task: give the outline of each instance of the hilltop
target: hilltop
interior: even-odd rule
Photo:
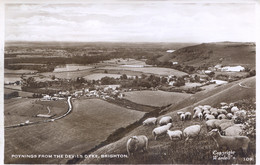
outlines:
[[[157,59],[161,62],[171,61],[175,61],[181,64],[184,64],[192,66],[199,66],[202,64],[217,65],[215,64],[232,65],[241,65],[246,67],[255,68],[255,58],[256,50],[255,43],[230,42],[217,42],[213,43],[205,43],[197,45],[190,46],[178,49],[172,53],[169,53]]]

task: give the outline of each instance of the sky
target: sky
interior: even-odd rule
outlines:
[[[45,3],[37,4],[18,4],[5,4],[5,41],[56,41],[105,42],[210,42],[227,41],[250,42],[255,42],[256,17],[255,12],[255,4],[251,3],[185,3],[140,1],[132,1],[134,2],[114,3],[99,3],[49,4]]]

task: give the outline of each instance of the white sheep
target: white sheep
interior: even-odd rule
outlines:
[[[210,114],[211,112],[209,110],[206,110],[204,111],[203,112],[204,117],[206,114]]]
[[[241,120],[242,120],[242,121],[246,119],[247,115],[246,117],[247,112],[244,110],[241,110],[237,111],[233,114],[236,116]]]
[[[184,112],[179,111],[178,113],[177,111],[177,115],[180,115],[184,113]]]
[[[191,113],[190,112],[186,112],[185,115],[185,120],[190,120],[191,118]]]
[[[209,110],[210,108],[211,110],[211,106],[209,105],[204,105],[203,107]]]
[[[180,115],[180,118],[183,122],[185,119],[185,114],[184,113]]]
[[[196,111],[202,111],[203,106],[202,108],[196,107],[193,109],[194,114]]]
[[[207,121],[206,122],[207,130],[209,130],[214,129],[219,127],[219,125],[225,122],[231,121],[226,119],[221,120],[217,119],[212,119]]]
[[[228,118],[224,115],[226,114],[220,114],[220,116],[219,114],[217,118],[220,120]]]
[[[145,135],[141,135],[139,136],[133,136],[128,139],[127,144],[127,150],[129,157],[132,153],[133,156],[134,152],[136,152],[141,150],[144,151],[142,152],[147,151],[148,145],[148,139]]]
[[[157,121],[157,118],[155,117],[150,117],[152,118],[147,118],[144,122],[143,120],[143,125],[151,125],[151,124],[155,125]]]
[[[227,114],[227,111],[224,109],[217,109],[218,114]]]
[[[165,125],[172,122],[172,117],[170,116],[165,116],[161,118],[159,122],[159,125],[162,125],[160,126]]]
[[[227,103],[223,102],[220,103],[221,106],[224,106],[229,105]]]
[[[235,104],[233,103],[231,103],[230,102],[229,107],[231,107],[231,108],[235,106]]]
[[[213,129],[210,133],[209,131],[209,136],[211,136],[216,143],[217,147],[217,148],[222,147],[227,147],[231,150],[235,150],[236,151],[240,149],[242,149],[244,153],[247,153],[247,151],[250,140],[248,137],[244,136],[221,136],[218,130],[217,129]]]
[[[234,113],[237,111],[239,111],[239,108],[236,106],[235,106],[231,108],[231,112]]]
[[[224,130],[224,135],[229,136],[238,136],[242,134],[244,125],[242,124],[234,124],[234,125],[229,127]]]
[[[223,131],[229,127],[234,125],[235,124],[233,120],[228,120],[230,121],[224,122],[222,123],[217,126],[217,128],[220,130],[218,131]]]
[[[226,116],[228,119],[232,119],[233,115],[232,113],[228,113]]]
[[[197,110],[196,110],[193,116],[193,119],[197,118],[198,116],[199,118],[199,114],[203,112],[202,111],[201,109]],[[203,116],[203,115],[202,114],[202,116]]]
[[[200,111],[200,113],[198,113],[198,118],[201,120],[203,120],[203,115]]]
[[[223,109],[227,110],[229,107],[227,104],[226,106],[222,106],[221,109]]]
[[[208,114],[205,115],[205,120],[210,120],[215,119],[215,116]]]
[[[167,130],[167,134],[169,135],[170,140],[172,140],[176,138],[181,139],[182,137],[182,131],[178,130],[173,131],[169,130]]]
[[[155,141],[159,135],[161,135],[166,134],[167,130],[168,130],[172,127],[172,123],[168,123],[167,125],[160,126],[156,128],[153,129],[152,133],[153,137],[154,135]]]
[[[194,138],[198,136],[200,132],[201,128],[201,126],[199,125],[194,125],[190,126],[184,129],[183,132],[184,137],[186,137],[185,141],[188,141],[190,137],[191,138]]]

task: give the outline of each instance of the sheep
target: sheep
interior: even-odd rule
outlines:
[[[237,150],[242,149],[245,154],[247,153],[247,151],[250,140],[247,136],[221,136],[218,130],[217,129],[213,129],[208,135],[212,137],[215,142],[216,142],[217,148],[222,147],[226,147],[230,149],[231,150]]]
[[[178,138],[180,141],[182,137],[182,131],[178,130],[173,131],[167,130],[167,134],[169,135],[170,140],[173,140],[174,138]]]
[[[204,105],[203,107],[209,110],[210,108],[211,110],[211,106],[209,105]]]
[[[152,118],[147,118],[144,122],[143,120],[143,125],[151,125],[151,124],[155,125],[157,121],[157,118],[155,117],[150,117]]]
[[[180,115],[184,113],[184,112],[179,111],[178,113],[177,111],[177,115]]]
[[[219,114],[217,118],[220,120],[228,118],[223,114],[220,114],[220,116]]]
[[[194,114],[196,111],[201,111],[203,107],[202,108],[196,107],[193,109]]]
[[[230,102],[229,107],[231,107],[231,108],[235,106],[235,104],[233,103],[231,103]]]
[[[222,106],[221,109],[223,109],[227,110],[229,107],[227,104],[226,106]]]
[[[201,110],[200,108],[200,110],[196,110],[193,116],[193,119],[197,118],[198,116],[199,118],[199,114],[202,113]],[[203,115],[202,114],[202,116],[203,116]]]
[[[224,130],[224,135],[229,136],[237,136],[242,134],[244,125],[242,124],[234,124],[234,125],[229,127]]]
[[[160,126],[165,125],[172,122],[172,117],[170,116],[165,116],[161,118],[159,122],[159,124]]]
[[[227,103],[223,102],[220,103],[221,106],[224,106],[229,105]]]
[[[231,120],[223,119],[222,120],[216,119],[213,119],[206,121],[207,130],[209,130],[213,129],[218,128],[220,124],[230,121]]]
[[[232,113],[229,113],[226,115],[227,119],[232,119],[233,115]]]
[[[185,119],[185,114],[184,113],[180,115],[180,118],[183,122]]]
[[[203,115],[200,111],[200,113],[198,113],[198,118],[201,120],[203,120]]]
[[[211,115],[215,115],[213,116],[217,117],[218,113],[216,108],[212,108],[210,109]]]
[[[237,111],[233,114],[239,118],[237,119],[241,122],[245,122],[243,121],[245,120],[247,116],[246,117],[247,112],[244,110],[241,110]]]
[[[238,107],[236,106],[235,106],[231,108],[231,112],[234,113],[237,111],[239,111]]]
[[[201,126],[199,125],[194,125],[190,126],[184,129],[183,132],[184,137],[186,137],[185,141],[188,141],[190,137],[191,138],[192,137],[193,138],[198,136],[201,130]]]
[[[152,134],[154,137],[156,141],[157,137],[157,136],[165,134],[167,131],[168,130],[172,127],[172,123],[168,123],[167,125],[160,126],[156,128],[153,129]]]
[[[206,114],[210,114],[211,112],[209,110],[206,110],[204,111],[203,112],[204,117]]]
[[[145,135],[142,135],[138,136],[133,136],[129,138],[127,142],[127,147],[126,145],[128,154],[130,156],[134,154],[134,152],[136,152],[140,150],[144,151],[142,152],[147,151],[148,145],[148,139]]]
[[[235,124],[233,120],[229,120],[229,121],[219,124],[217,127],[219,130],[220,131],[222,132],[227,128],[234,125]]]
[[[186,112],[185,115],[185,120],[190,120],[191,118],[191,113],[190,112]]]
[[[215,119],[215,116],[207,114],[205,116],[205,120],[210,120]]]
[[[218,114],[227,114],[227,111],[224,109],[217,109]]]

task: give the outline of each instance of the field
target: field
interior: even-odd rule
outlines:
[[[64,163],[69,159],[49,159],[45,158],[41,159],[21,159],[11,159],[11,154],[74,154],[79,153],[90,149],[104,140],[114,131],[119,128],[124,127],[140,119],[145,113],[124,108],[106,102],[98,99],[80,99],[73,101],[73,110],[71,114],[60,120],[43,124],[33,125],[17,128],[5,129],[5,163],[9,163],[30,164],[35,163],[39,164],[48,163]],[[19,114],[26,113],[28,107],[23,108]],[[8,107],[9,102],[5,102],[5,106]],[[6,109],[4,113],[9,113]],[[52,102],[46,102],[47,105]],[[16,107],[20,107],[18,103]],[[30,111],[30,115],[34,112]]]
[[[181,76],[187,75],[188,74],[177,70],[168,68],[152,67],[145,67],[141,68],[137,67],[131,67],[121,66],[117,67],[109,66],[105,66],[107,67],[102,67],[99,69],[110,70],[128,70],[137,72],[141,72],[149,74],[164,75],[174,75],[178,77]]]
[[[173,92],[155,91],[134,91],[132,92],[124,92],[125,96],[124,98],[136,103],[141,104],[155,106],[159,106],[159,107],[168,105],[173,103],[174,102],[178,102],[186,98],[191,96],[191,94],[181,93]]]
[[[95,74],[91,74],[87,76],[83,77],[84,78],[87,80],[99,80],[104,77],[121,78],[119,77],[122,75],[118,74],[109,74],[101,73],[97,73]]]
[[[76,71],[90,69],[92,68],[92,66],[84,65],[67,64],[66,65],[56,66],[56,67],[53,72],[61,72],[72,71]]]
[[[105,163],[137,164],[153,163],[164,164],[192,164],[190,163],[199,164],[216,164],[231,164],[229,163],[242,164],[255,163],[255,137],[250,137],[252,142],[249,147],[249,151],[247,157],[252,158],[253,161],[251,162],[244,161],[243,157],[238,153],[235,154],[236,159],[217,161],[213,160],[213,150],[222,151],[217,148],[213,139],[207,136],[207,131],[205,125],[205,121],[201,121],[197,119],[193,119],[189,121],[181,122],[177,114],[177,110],[184,111],[192,111],[193,107],[197,105],[205,105],[205,104],[217,107],[219,106],[219,103],[224,101],[228,103],[237,101],[245,98],[250,99],[255,99],[255,88],[253,87],[249,90],[241,87],[237,84],[233,84],[222,91],[223,86],[219,87],[207,92],[211,92],[211,97],[206,97],[200,99],[196,94],[192,96],[198,99],[194,105],[191,101],[187,103],[191,106],[184,105],[183,109],[176,109],[177,106],[171,106],[168,110],[172,112],[163,115],[169,115],[173,117],[173,128],[170,129],[173,130],[178,129],[182,130],[186,127],[191,125],[198,124],[202,125],[202,129],[199,138],[192,140],[188,142],[184,142],[184,140],[178,141],[170,141],[167,136],[161,137],[156,141],[153,139],[151,132],[155,126],[140,126],[128,134],[123,138],[115,142],[101,148],[92,153],[93,154],[101,155],[102,154],[127,154],[125,145],[129,137],[135,135],[146,135],[149,140],[149,145],[148,152],[134,155],[133,157],[121,159],[112,158],[102,159],[86,159],[80,163],[86,164],[91,163]],[[255,84],[255,78],[250,78],[242,81],[244,83]],[[234,96],[232,95],[236,94],[235,97],[230,98],[230,95]],[[183,105],[181,105],[178,107],[182,107]],[[182,104],[181,102],[178,104]]]

